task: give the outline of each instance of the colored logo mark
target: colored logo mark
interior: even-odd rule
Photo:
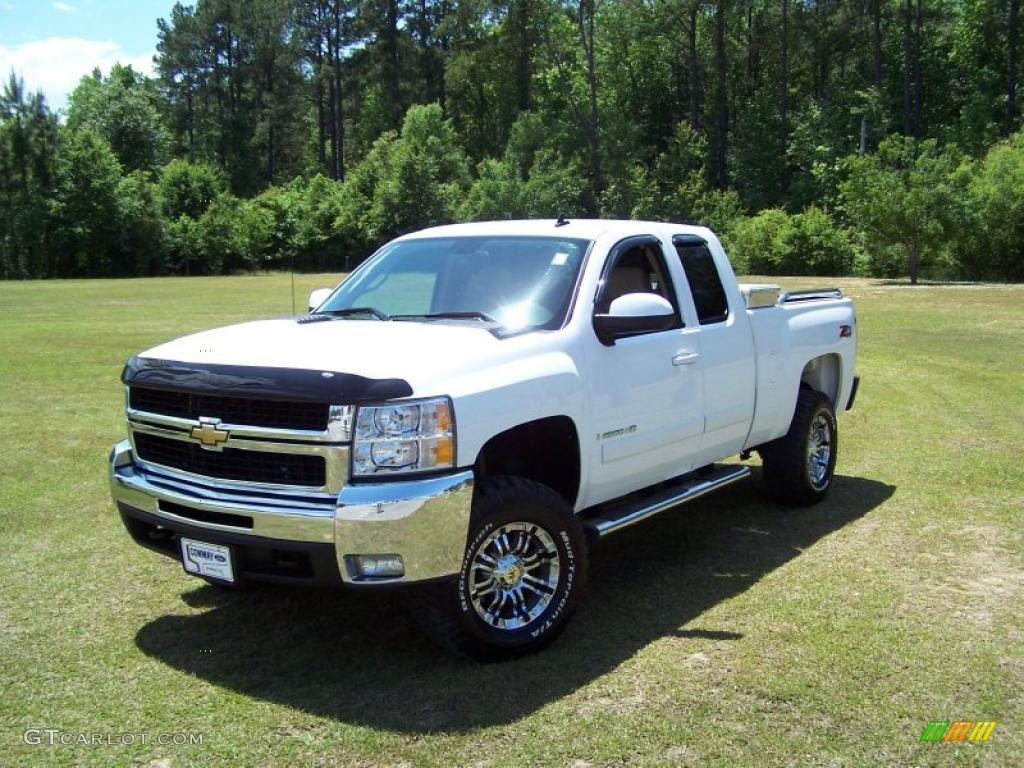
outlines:
[[[944,741],[987,741],[997,723],[993,721],[931,721],[922,734],[921,741],[933,742]]]

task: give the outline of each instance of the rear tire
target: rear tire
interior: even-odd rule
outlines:
[[[826,496],[832,484],[838,449],[838,433],[836,416],[830,399],[822,393],[811,389],[801,388],[792,421],[786,435],[759,448],[763,466],[763,474],[770,495],[778,502],[805,507],[819,502]]]
[[[535,482],[511,476],[495,476],[477,484],[467,548],[458,578],[422,589],[417,613],[422,628],[449,652],[481,661],[495,661],[519,657],[545,648],[561,633],[579,600],[585,584],[587,565],[586,539],[572,508],[554,490]]]

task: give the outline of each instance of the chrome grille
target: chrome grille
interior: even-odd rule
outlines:
[[[196,443],[137,432],[135,436],[135,449],[140,460],[199,475],[237,481],[311,487],[323,486],[326,482],[325,461],[322,456],[301,454],[271,453],[228,448],[218,451],[206,450]]]
[[[347,480],[353,406],[223,396],[142,387],[128,387],[126,394],[128,423],[136,461],[153,474],[195,486],[200,496],[212,488],[231,493],[249,492],[308,498],[335,498]]]

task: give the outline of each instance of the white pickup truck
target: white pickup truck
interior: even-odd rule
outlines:
[[[772,285],[738,285],[719,240],[706,228],[653,222],[561,219],[443,226],[406,235],[384,246],[335,289],[313,292],[308,316],[251,322],[183,337],[131,358],[123,369],[129,437],[115,446],[109,459],[112,493],[126,528],[138,543],[179,560],[187,572],[226,587],[254,581],[374,588],[397,583],[418,585],[427,628],[451,650],[479,659],[509,658],[549,644],[564,626],[585,586],[589,542],[747,476],[751,468],[724,458],[760,453],[767,488],[780,501],[806,505],[820,500],[831,486],[837,453],[837,412],[851,408],[856,392],[856,327],[853,303],[836,290],[784,293]]]

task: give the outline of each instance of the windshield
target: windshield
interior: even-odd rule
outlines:
[[[544,237],[485,236],[405,240],[387,246],[365,265],[354,272],[315,313],[364,319],[417,320],[425,321],[446,319],[493,323],[512,331],[560,327],[566,315],[589,241]]]

